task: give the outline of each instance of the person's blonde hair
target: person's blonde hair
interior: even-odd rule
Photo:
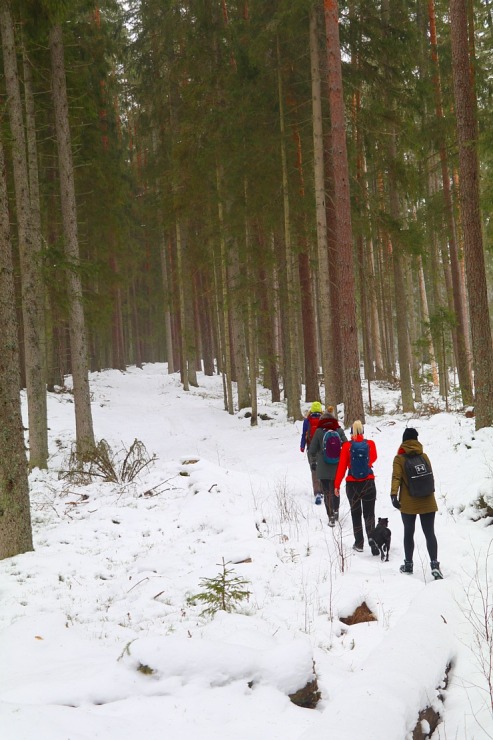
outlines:
[[[363,434],[363,425],[361,421],[362,420],[357,420],[353,422],[352,429],[352,433],[354,436]]]

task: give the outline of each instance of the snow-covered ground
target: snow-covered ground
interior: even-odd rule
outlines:
[[[168,376],[164,364],[106,372],[91,375],[95,435],[118,451],[140,439],[156,461],[125,486],[95,480],[84,486],[58,476],[66,467],[75,429],[72,396],[67,392],[49,395],[50,470],[30,475],[35,551],[0,562],[0,740],[219,740],[326,740],[402,740],[411,737],[420,709],[433,704],[443,717],[433,740],[481,740],[492,737],[493,556],[491,519],[480,519],[475,503],[481,495],[493,502],[493,429],[474,431],[474,421],[457,412],[412,417],[398,413],[398,392],[373,383],[371,402],[380,415],[367,415],[365,433],[377,443],[377,516],[388,516],[393,538],[389,563],[372,556],[368,548],[355,554],[347,498],[341,495],[341,527],[328,528],[324,506],[314,506],[306,457],[299,450],[301,423],[287,423],[284,403],[272,404],[268,391],[261,391],[258,410],[269,417],[253,429],[244,411],[232,416],[224,411],[221,377],[199,376],[200,387],[183,392],[177,375]],[[434,467],[439,509],[436,525],[444,581],[432,582],[424,538],[417,523],[414,576],[398,573],[403,558],[401,518],[389,498],[392,462],[407,424],[415,426]],[[189,598],[204,591],[204,580],[219,576],[225,562],[233,577],[243,578],[250,596],[237,604],[237,612],[203,616],[204,605]],[[312,679],[313,661],[322,697],[316,709],[299,708],[287,697]],[[340,621],[365,601],[377,620],[349,626]],[[450,668],[443,706],[436,701],[447,664]]]

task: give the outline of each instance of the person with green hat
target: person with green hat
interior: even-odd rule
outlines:
[[[322,415],[323,408],[320,402],[316,401],[311,404],[310,410],[304,420],[300,444],[300,451],[303,453],[308,450],[309,446]],[[321,484],[316,474],[316,471],[312,469],[312,465],[308,453],[307,460],[310,469],[313,493],[315,498],[315,503],[319,506],[322,502],[322,491]]]

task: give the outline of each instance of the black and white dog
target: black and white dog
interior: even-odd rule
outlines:
[[[389,561],[389,553],[391,541],[391,532],[388,526],[388,518],[378,518],[378,522],[376,526],[369,536],[369,543],[373,555],[376,556],[380,554],[382,561]]]

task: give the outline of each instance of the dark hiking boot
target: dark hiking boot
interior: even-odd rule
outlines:
[[[317,505],[321,505],[322,503],[322,496],[319,494],[318,493],[315,497],[315,504]]]
[[[439,580],[443,579],[443,575],[440,569],[440,563],[437,561],[431,561],[430,563],[431,569],[431,573],[435,580]]]
[[[352,549],[357,552],[363,552],[363,546],[355,543]]]
[[[329,518],[328,525],[330,527],[334,527],[335,525],[335,521],[336,521],[334,516],[330,516]]]
[[[413,574],[413,562],[411,561],[404,560],[404,564],[400,566],[400,572],[403,573],[409,574]]]

